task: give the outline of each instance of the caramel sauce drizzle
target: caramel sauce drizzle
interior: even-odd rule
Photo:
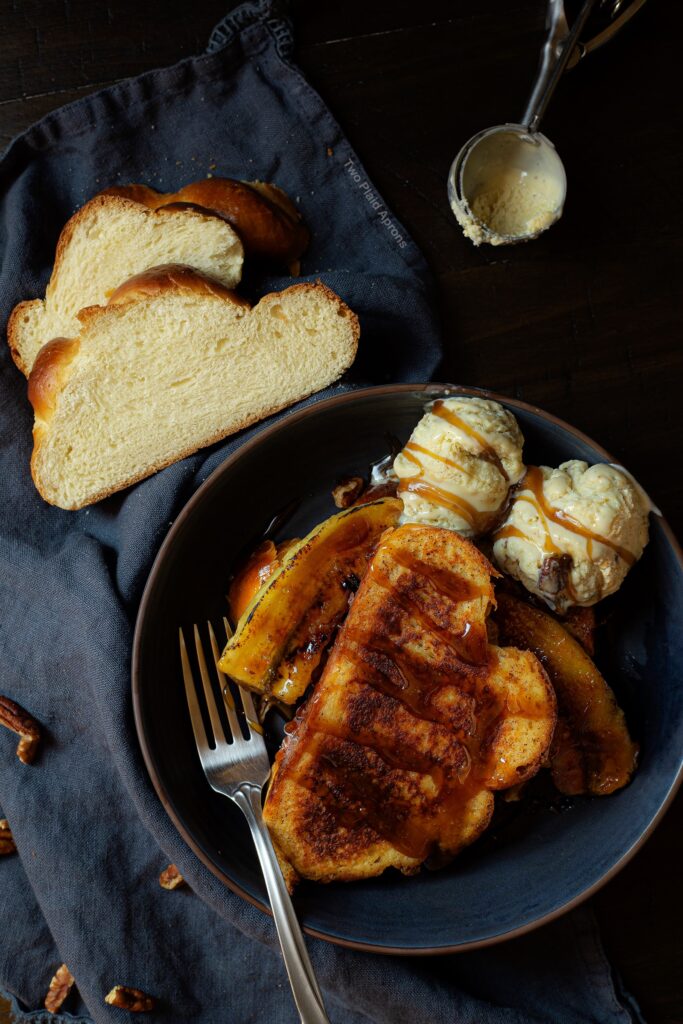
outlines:
[[[394,562],[417,576],[424,578],[430,586],[454,603],[458,604],[464,601],[470,601],[485,596],[490,596],[490,587],[482,587],[475,584],[463,577],[457,575],[451,571],[432,566],[413,555],[407,555],[394,551],[392,555]],[[419,524],[406,524],[403,530],[419,529]]]
[[[426,468],[419,456],[421,454],[440,462],[469,476],[468,472],[462,465],[415,442],[410,440],[400,453],[419,470],[414,476],[400,482],[398,488],[398,494],[413,493],[420,495],[433,504],[443,507],[461,517],[477,532],[482,533],[491,527],[491,513],[481,512],[471,503],[461,496],[424,480]],[[508,474],[495,450],[482,435],[444,405],[444,400],[438,400],[431,408],[431,412],[445,420],[472,438],[480,448],[482,456],[494,464],[505,480],[509,480]]]
[[[528,540],[528,535],[520,529],[511,524],[507,524],[495,532],[494,539],[496,540],[514,537],[519,539]]]
[[[459,660],[467,664],[481,665],[485,663],[488,647],[485,631],[468,621],[459,635],[443,627],[410,596],[396,587],[374,560],[368,568],[374,582],[390,593],[393,602],[397,603],[408,617],[417,620],[426,632],[436,634],[439,638],[456,656]],[[461,596],[454,598],[439,587],[437,582],[420,572],[418,567],[421,563],[411,559],[398,563],[418,576],[422,576],[444,596],[457,603],[467,599]],[[461,581],[467,588],[467,580]]]
[[[528,502],[536,511],[543,523],[546,533],[544,541],[544,550],[550,553],[561,553],[553,541],[548,523],[553,522],[568,531],[584,538],[586,542],[588,558],[592,557],[594,543],[601,544],[613,550],[630,567],[635,563],[636,559],[632,552],[609,539],[588,529],[570,515],[562,510],[554,507],[547,502],[543,490],[543,476],[539,468],[529,466],[515,500]],[[531,541],[530,537],[513,526],[505,526],[494,534],[494,540],[515,536]],[[530,494],[524,493],[530,490]]]
[[[401,453],[409,460],[418,465],[418,467],[423,468],[422,462],[417,458],[409,454],[412,452],[418,452],[425,455],[450,467],[458,470],[468,476],[471,475],[463,466],[454,460],[439,454],[411,440],[409,440]]]
[[[443,419],[476,441],[480,448],[482,454],[498,468],[506,481],[510,479],[496,451],[486,439],[485,437],[468,424],[454,412],[446,406],[445,400],[437,400],[430,409],[433,414]]]
[[[464,499],[436,485],[430,484],[420,479],[424,472],[424,468],[416,477],[409,478],[400,482],[397,494],[408,493],[415,493],[422,496],[432,503],[445,508],[460,516],[474,529],[479,529],[481,523],[485,521],[485,517],[475,509],[473,505]]]
[[[399,701],[420,719],[448,725],[445,715],[432,705],[432,696],[442,687],[453,683],[453,679],[440,677],[438,672],[425,670],[418,660],[404,650],[399,657],[394,652],[394,643],[376,637],[371,641],[359,631],[351,637],[347,637],[344,646],[344,655],[358,670],[358,678],[371,687]]]
[[[408,751],[398,737],[380,737],[373,730],[373,718],[354,732],[348,724],[313,723],[312,749],[316,771],[298,773],[298,782],[318,794],[339,825],[352,829],[365,825],[406,855],[423,861],[449,835],[457,837],[469,814],[471,801],[487,789],[492,767],[489,757],[499,725],[512,714],[522,714],[530,719],[539,717],[537,708],[520,693],[514,702],[507,693],[486,684],[496,664],[495,650],[488,645],[484,623],[467,623],[460,637],[443,628],[376,564],[373,560],[365,586],[370,582],[390,593],[389,605],[400,609],[402,616],[421,625],[423,631],[437,636],[455,656],[445,665],[436,665],[402,645],[393,636],[365,629],[361,618],[350,613],[338,641],[337,656],[354,665],[354,680],[400,702],[417,719],[447,727],[452,737],[452,759],[446,764],[415,751]],[[445,570],[436,569],[404,551],[392,551],[393,560],[423,581],[426,590],[432,589],[449,602],[459,603],[485,595],[488,590]],[[384,771],[364,771],[368,751],[388,768],[430,776],[434,793],[405,799]],[[440,707],[435,699],[444,688],[457,689],[459,703]],[[468,656],[477,655],[472,661],[463,658],[463,645]],[[468,639],[473,647],[462,644]]]

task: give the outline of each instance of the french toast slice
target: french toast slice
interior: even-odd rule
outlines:
[[[555,696],[542,666],[532,653],[489,645],[485,619],[495,600],[491,579],[494,570],[474,545],[450,530],[409,524],[385,533],[359,588],[318,683],[293,722],[278,754],[263,813],[289,881],[301,876],[319,881],[348,880],[373,877],[391,866],[411,875],[428,859],[434,863],[449,859],[485,831],[493,811],[493,792],[520,783],[535,774],[548,753],[556,717]]]

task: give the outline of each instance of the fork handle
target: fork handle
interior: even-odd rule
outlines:
[[[232,797],[243,812],[248,822],[262,869],[286,969],[295,1001],[302,1024],[330,1024],[324,1008],[323,999],[307,952],[303,935],[266,825],[263,820],[261,802],[261,788],[256,785],[243,785]]]

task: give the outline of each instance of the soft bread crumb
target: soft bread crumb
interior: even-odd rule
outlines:
[[[46,501],[66,509],[78,509],[149,475],[175,461],[313,393],[337,379],[354,362],[359,332],[357,318],[338,296],[321,284],[302,284],[263,298],[253,310],[219,296],[169,288],[160,294],[92,312],[81,330],[77,354],[62,374],[59,365],[46,378],[59,381],[61,390],[50,395],[53,411],[45,414],[40,395],[34,396],[36,417],[32,471],[37,488]]]
[[[44,298],[20,303],[13,312],[8,323],[8,341],[16,364],[28,376],[40,348],[56,336],[73,337],[80,330],[77,313],[85,307],[104,304],[120,283],[148,268],[165,263],[187,264],[214,277],[227,287],[233,287],[240,281],[243,261],[242,243],[233,229],[219,217],[192,209],[156,212],[136,202],[118,196],[100,195],[91,200],[72,217],[60,234],[53,272]]]

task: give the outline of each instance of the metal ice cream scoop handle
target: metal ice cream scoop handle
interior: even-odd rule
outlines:
[[[564,71],[593,49],[610,39],[646,0],[608,0],[585,0],[571,28],[567,24],[563,0],[549,0],[546,21],[547,32],[536,79],[520,123],[508,123],[484,130],[471,138],[458,153],[449,171],[448,194],[452,209],[465,234],[475,243],[507,244],[536,238],[562,215],[566,193],[566,172],[553,144],[538,129],[553,93]],[[600,7],[608,25],[585,44],[579,40],[589,16]]]
[[[563,0],[549,0],[547,19],[548,33],[541,52],[541,60],[538,73],[521,122],[527,133],[536,133],[554,91],[569,61],[589,14],[597,0],[585,0],[580,12],[572,29],[568,33]]]

